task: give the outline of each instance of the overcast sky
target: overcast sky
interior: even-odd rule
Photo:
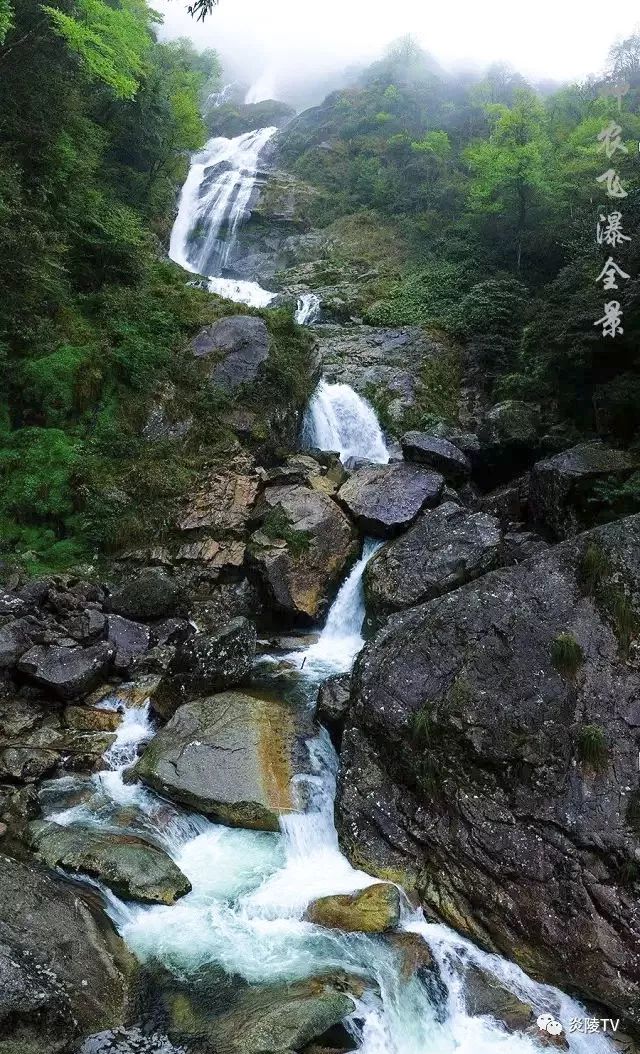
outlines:
[[[302,78],[307,70],[316,73],[340,69],[351,62],[376,56],[391,39],[411,31],[446,68],[472,65],[483,67],[494,61],[505,61],[530,78],[574,79],[603,70],[609,46],[618,38],[629,35],[640,24],[640,9],[636,0],[449,0],[319,0],[318,4],[304,0],[220,0],[217,10],[202,23],[193,23],[182,0],[151,0],[165,16],[164,36],[188,35],[199,45],[216,47],[246,68],[246,79],[254,82],[262,78],[266,95],[277,94],[279,78],[293,71]]]

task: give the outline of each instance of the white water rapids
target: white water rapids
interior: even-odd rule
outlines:
[[[333,817],[337,757],[325,731],[309,742],[309,774],[297,777],[300,811],[282,817],[280,834],[229,829],[162,800],[141,785],[123,782],[123,771],[137,757],[138,747],[154,732],[148,707],[126,708],[116,741],[105,756],[110,769],[91,778],[91,793],[73,805],[77,787],[73,779],[58,781],[57,803],[49,818],[59,823],[122,830],[122,809],[126,810],[126,828],[148,836],[163,846],[190,880],[193,891],[172,906],[145,906],[125,902],[103,889],[107,910],[131,949],[140,959],[159,961],[185,981],[203,966],[214,964],[254,985],[294,981],[340,968],[365,979],[369,986],[347,1023],[363,1054],[535,1054],[543,1049],[533,1038],[505,1033],[492,1019],[466,1013],[464,971],[472,963],[480,966],[539,1012],[547,1011],[566,1024],[586,1011],[555,989],[532,982],[516,965],[482,952],[444,926],[425,922],[422,913],[405,904],[402,928],[419,934],[429,945],[439,965],[445,986],[441,993],[424,984],[417,975],[407,980],[390,945],[375,937],[324,929],[303,920],[308,903],[319,896],[353,891],[369,885],[374,879],[352,868],[340,850]],[[349,669],[361,645],[364,610],[361,575],[377,543],[368,542],[332,607],[319,641],[303,654],[291,657],[311,686],[332,673]],[[371,431],[371,408],[343,386],[324,386],[320,402],[332,405],[345,451],[370,457],[374,448],[386,459],[384,439]],[[567,1034],[571,1054],[606,1054],[613,1049],[602,1035]],[[101,705],[113,708],[119,704],[115,698]],[[59,810],[66,797],[73,804]]]

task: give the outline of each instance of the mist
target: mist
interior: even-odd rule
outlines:
[[[186,35],[199,47],[215,47],[223,57],[226,78],[252,88],[249,101],[276,97],[299,104],[317,102],[331,87],[340,85],[347,68],[361,66],[379,55],[392,39],[410,32],[446,70],[480,70],[494,62],[505,62],[533,81],[549,80],[562,81],[575,80],[603,71],[609,49],[615,40],[629,35],[638,24],[637,0],[621,0],[604,11],[602,5],[582,0],[540,0],[528,7],[509,0],[459,0],[444,4],[419,0],[325,0],[316,6],[303,0],[219,0],[219,7],[203,22],[193,22],[181,0],[160,0],[154,5],[166,18],[160,34],[167,40]]]

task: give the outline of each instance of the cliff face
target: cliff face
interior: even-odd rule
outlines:
[[[640,738],[640,674],[631,630],[637,623],[636,600],[640,586],[640,517],[636,516],[585,533],[515,567],[495,571],[427,603],[394,616],[362,654],[356,666],[350,711],[344,736],[337,816],[344,848],[356,863],[383,877],[403,877],[429,911],[485,945],[514,959],[530,972],[591,999],[640,1025],[637,991],[640,980],[640,919],[635,891],[640,857],[640,798],[637,773]]]

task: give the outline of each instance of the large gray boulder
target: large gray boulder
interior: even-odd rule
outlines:
[[[213,1048],[220,1054],[284,1054],[305,1049],[307,1045],[339,1023],[356,1009],[353,994],[362,995],[363,985],[356,979],[330,975],[296,982],[287,985],[254,987],[241,993],[233,1009],[212,1022],[208,1030],[213,1041]]]
[[[299,485],[278,485],[267,488],[255,513],[262,523],[260,529],[253,534],[249,549],[250,565],[259,578],[267,597],[279,612],[288,615],[292,621],[316,622],[326,609],[343,575],[344,570],[356,551],[356,544],[351,523],[340,507],[326,493]]]
[[[440,472],[448,480],[454,483],[463,481],[471,474],[471,464],[467,456],[456,446],[446,438],[416,431],[411,431],[402,436],[401,443],[405,460],[429,466]]]
[[[255,381],[262,365],[267,360],[269,353],[269,334],[265,322],[260,318],[249,316],[238,315],[222,319],[201,331],[191,343],[191,351],[195,357],[203,359],[212,358],[216,363],[210,374],[210,379],[217,385],[226,390],[232,390],[243,384]]]
[[[284,706],[251,695],[228,692],[181,706],[170,721],[150,742],[132,774],[166,797],[234,826],[273,831],[279,830],[279,815],[292,810],[291,785],[295,738],[290,711]]]
[[[115,647],[106,641],[87,648],[77,648],[37,645],[23,654],[18,664],[18,670],[39,686],[48,690],[60,698],[69,699],[89,691],[105,676],[115,654]]]
[[[127,669],[135,657],[148,651],[150,647],[150,629],[144,625],[118,615],[112,614],[106,618],[107,638],[116,650],[114,661],[118,669]]]
[[[338,498],[365,533],[385,538],[391,537],[407,529],[423,509],[437,504],[444,488],[444,479],[441,474],[416,465],[393,463],[385,466],[365,467],[357,470],[338,492]]]
[[[512,568],[497,570],[454,591],[392,617],[356,662],[348,724],[343,737],[337,814],[342,844],[356,865],[382,877],[394,876],[453,927],[515,960],[529,972],[599,1003],[639,1027],[640,919],[638,912],[638,861],[640,857],[640,778],[638,772],[640,675],[637,658],[640,623],[640,515],[595,529]]]
[[[35,820],[29,827],[29,839],[39,858],[53,868],[59,867],[74,873],[85,874],[99,879],[122,897],[148,903],[172,904],[191,890],[190,882],[166,853],[135,835],[95,830],[74,826],[65,826]]]
[[[112,613],[134,620],[150,621],[177,614],[180,598],[180,589],[178,583],[163,571],[156,568],[148,568],[127,579],[114,590],[109,598],[108,605]]]
[[[197,634],[179,647],[169,669],[169,675],[165,677],[153,695],[153,705],[155,710],[166,718],[172,715],[178,706],[192,698],[235,687],[249,676],[256,651],[256,630],[254,624],[244,617],[237,617],[212,634]]]
[[[535,464],[531,472],[529,495],[530,516],[535,524],[546,529],[556,538],[564,538],[575,534],[591,525],[605,513],[605,503],[596,496],[594,489],[599,482],[623,482],[635,471],[640,470],[640,456],[629,452],[610,448],[598,441],[578,445]]]
[[[472,513],[452,502],[446,502],[436,509],[424,512],[406,534],[382,547],[367,565],[364,581],[368,610],[378,616],[413,606],[454,589],[494,568],[499,561],[502,532],[497,518],[481,513]]]
[[[72,1048],[88,1034],[122,1024],[131,1011],[128,993],[135,962],[102,914],[91,908],[78,887],[69,885],[40,866],[27,865],[6,856],[0,856],[0,1048],[8,1054],[54,1054]]]

